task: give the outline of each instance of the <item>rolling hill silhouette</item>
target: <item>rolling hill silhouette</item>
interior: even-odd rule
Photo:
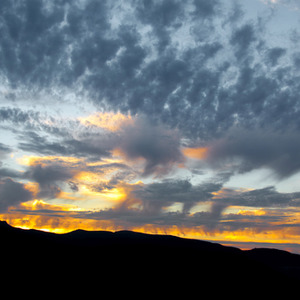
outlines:
[[[62,282],[93,283],[122,281],[125,286],[136,284],[170,284],[174,287],[212,286],[217,287],[219,283],[232,285],[265,287],[269,285],[276,286],[295,286],[300,280],[300,255],[292,254],[288,252],[274,249],[255,249],[248,251],[243,251],[237,248],[224,246],[214,243],[165,235],[154,235],[125,231],[114,232],[77,230],[66,234],[56,234],[33,230],[25,230],[12,227],[5,222],[0,222],[1,259],[7,263],[1,267],[7,276],[12,278],[17,276],[26,280],[34,280]]]

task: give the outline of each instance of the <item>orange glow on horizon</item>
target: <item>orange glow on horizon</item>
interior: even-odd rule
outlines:
[[[117,163],[125,163],[130,167],[132,162],[120,149],[116,148],[111,151],[112,156],[98,161],[88,161],[84,158],[57,156],[24,156],[17,160],[24,166],[46,166],[57,163],[59,166],[66,167],[70,173],[70,177],[65,182],[53,182],[59,189],[53,202],[47,203],[48,198],[42,199],[38,198],[43,188],[36,182],[22,182],[25,189],[31,192],[33,200],[19,204],[17,207],[10,207],[7,213],[0,214],[0,219],[7,221],[10,225],[22,228],[43,230],[56,233],[66,233],[77,229],[90,230],[103,230],[116,231],[125,229],[144,233],[157,234],[168,234],[176,236],[214,241],[240,242],[283,243],[298,243],[300,239],[300,229],[296,226],[276,226],[282,224],[282,219],[275,216],[284,216],[285,225],[297,225],[300,221],[300,213],[296,207],[294,212],[290,206],[285,212],[282,208],[280,213],[274,208],[269,208],[234,206],[229,206],[224,209],[218,223],[210,227],[205,225],[193,226],[183,222],[182,225],[164,225],[164,222],[157,223],[146,216],[145,221],[149,220],[149,224],[142,224],[143,220],[135,220],[134,212],[143,209],[143,201],[134,191],[145,184],[136,177],[129,178],[137,182],[125,182],[129,177],[117,176],[119,171]],[[212,193],[211,203],[206,204],[208,213],[212,202],[219,199],[239,197],[241,193],[251,191],[251,189],[237,189],[224,188]],[[198,148],[183,148],[182,152],[186,158],[201,160],[208,158],[210,148],[200,147]],[[118,130],[132,118],[119,114],[113,115],[111,122],[104,128],[111,131]],[[101,127],[109,115],[103,116],[102,120],[96,115],[89,121],[95,126]],[[109,211],[107,219],[96,219],[98,215],[93,213],[105,210]],[[142,167],[144,158],[134,158],[134,168]],[[249,227],[241,228],[235,224],[242,221]],[[265,225],[257,226],[251,225],[265,219]],[[203,212],[203,207],[197,207],[194,212]],[[115,217],[114,212],[120,213],[120,218]],[[108,219],[112,211],[112,220]],[[184,163],[177,165],[184,168]],[[274,216],[268,219],[263,217]]]
[[[73,217],[72,214],[77,212],[72,207],[68,208],[64,207],[70,216],[64,216],[64,215],[53,217],[42,215],[29,214],[27,215],[15,213],[13,215],[9,213],[0,215],[0,219],[6,221],[13,226],[26,229],[34,229],[43,230],[56,233],[66,233],[78,229],[98,231],[101,230],[116,231],[125,229],[143,233],[156,234],[165,234],[188,238],[216,241],[216,242],[223,241],[227,243],[233,242],[262,243],[278,243],[282,244],[287,243],[291,244],[298,243],[300,236],[299,230],[294,228],[269,229],[261,230],[248,228],[240,229],[233,231],[224,230],[220,231],[216,229],[208,230],[204,226],[188,227],[172,225],[164,226],[150,224],[130,226],[123,221],[117,223],[111,220],[103,220],[85,219]],[[30,205],[38,209],[47,208],[47,204],[42,201],[35,201]],[[58,205],[56,208],[58,212],[62,210]]]

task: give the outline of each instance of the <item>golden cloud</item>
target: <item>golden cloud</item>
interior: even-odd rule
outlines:
[[[189,158],[201,160],[206,158],[208,153],[208,148],[204,147],[200,147],[196,148],[184,148],[182,151],[185,156]]]
[[[126,126],[134,123],[133,118],[129,115],[125,115],[119,112],[118,113],[108,112],[104,112],[106,113],[98,112],[100,113],[93,114],[86,117],[80,117],[79,120],[82,125],[87,126],[94,126],[98,127],[114,132],[119,130],[124,126]]]

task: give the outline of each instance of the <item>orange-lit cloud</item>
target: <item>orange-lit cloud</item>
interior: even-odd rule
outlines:
[[[34,210],[29,214],[17,212],[13,213],[1,214],[0,218],[7,221],[10,225],[23,228],[32,228],[59,233],[69,232],[77,229],[92,230],[108,230],[113,231],[127,229],[145,233],[160,234],[169,234],[181,237],[215,241],[226,241],[227,244],[231,242],[264,243],[298,243],[300,236],[300,230],[295,227],[284,227],[282,228],[269,226],[262,229],[247,227],[240,229],[230,230],[225,227],[221,230],[217,229],[209,230],[203,226],[196,226],[190,227],[186,226],[149,224],[138,225],[130,224],[125,221],[120,220],[116,222],[115,220],[100,220],[89,218],[78,218],[72,208],[67,209],[62,207],[52,207],[42,202],[31,203],[34,209],[49,209],[56,210],[56,215],[34,214]],[[66,210],[64,215],[63,209]]]
[[[65,204],[65,205],[50,204],[42,200],[32,200],[34,201],[29,201],[21,204],[18,206],[22,209],[24,209],[30,211],[44,210],[55,211],[65,211],[63,212],[72,211],[76,211],[80,210],[77,206]]]
[[[117,113],[108,112],[102,113],[100,112],[95,114],[87,116],[88,117],[80,117],[79,120],[82,125],[87,126],[94,126],[102,128],[114,132],[119,130],[124,126],[126,126],[130,124],[133,124],[133,120],[131,116],[129,115],[125,115],[119,112]]]
[[[232,190],[233,189],[223,188],[216,192],[212,192],[213,198],[211,199],[219,199],[239,196],[240,194],[244,192],[248,192],[252,190],[253,189],[245,189],[247,188]]]
[[[237,215],[250,216],[262,216],[267,215],[267,212],[263,209],[251,209],[253,210],[247,209],[240,209],[239,211],[238,209]]]
[[[101,202],[104,207],[114,207],[116,203],[118,203],[124,199],[125,197],[126,199],[126,194],[122,188],[120,187],[116,187],[112,189],[101,189],[101,191],[99,191],[95,190],[92,186],[86,185],[81,185],[79,191],[80,195],[76,197],[78,200],[82,200],[86,202],[90,200],[98,200],[99,204],[99,206]]]
[[[196,159],[197,159],[201,160],[206,158],[208,153],[208,148],[204,147],[201,147],[197,148],[184,148],[182,151],[185,156],[189,158]]]
[[[68,164],[76,164],[83,161],[83,159],[75,157],[59,156],[39,156],[29,155],[31,156],[24,155],[24,156],[18,159],[18,163],[25,166],[29,166],[40,165],[44,166],[52,162],[54,162],[67,165]]]
[[[36,182],[28,182],[23,186],[32,194],[34,199],[38,199],[43,192],[43,188],[56,192],[49,195],[54,196],[57,200],[70,201],[80,205],[86,208],[92,208],[93,204],[97,209],[113,207],[123,200],[127,197],[126,186],[120,179],[122,178],[122,171],[123,161],[119,158],[109,158],[98,161],[87,161],[83,158],[56,156],[35,156],[24,156],[19,159],[19,163],[27,167],[34,168],[38,166],[42,168],[38,170],[39,174],[45,174],[46,178],[50,177],[46,175],[49,169],[54,175],[51,175],[51,179],[48,183],[44,181],[40,185],[38,177]],[[60,181],[56,181],[54,176],[56,173],[59,175],[65,172],[68,176],[62,176]],[[117,175],[119,179],[110,182]]]
[[[192,223],[202,216],[196,212],[189,215],[180,215],[180,220],[176,222],[176,214],[172,218],[175,224],[164,222],[161,215],[153,216],[142,212],[143,201],[133,192],[142,187],[147,187],[144,183],[138,181],[132,184],[121,182],[112,189],[101,189],[101,191],[93,191],[90,180],[94,177],[83,173],[78,177],[84,181],[78,193],[81,198],[86,200],[96,197],[104,199],[113,205],[102,210],[103,214],[98,214],[73,204],[52,204],[42,200],[34,200],[19,204],[16,208],[11,208],[7,213],[0,215],[1,219],[14,226],[25,228],[34,228],[59,233],[67,232],[78,229],[93,230],[116,230],[127,229],[146,233],[165,234],[170,234],[183,237],[193,238],[216,241],[237,242],[252,243],[298,243],[300,236],[300,211],[296,208],[290,208],[285,211],[281,209],[243,207],[239,206],[232,206],[224,211],[215,227],[207,227],[204,223],[199,225]],[[214,193],[215,200],[229,196],[230,190],[223,189]],[[35,191],[35,184],[28,183],[25,188]],[[278,226],[284,216],[286,227]]]
[[[36,198],[39,191],[39,187],[38,183],[34,182],[29,182],[25,184],[24,187],[26,189],[30,192],[31,192],[34,198]]]
[[[226,202],[225,199],[238,199],[242,195],[252,191],[249,189],[233,189],[218,187],[220,190],[206,191],[207,199],[199,202],[208,206],[206,211],[196,206],[192,214],[189,210],[183,211],[184,202],[191,200],[185,193],[195,196],[190,192],[191,186],[186,184],[186,190],[182,190],[178,184],[172,189],[174,195],[170,196],[164,188],[166,183],[158,184],[154,190],[148,189],[148,185],[138,180],[137,170],[142,170],[146,160],[151,161],[147,156],[125,154],[123,149],[115,147],[111,152],[111,157],[102,159],[98,161],[92,161],[82,157],[62,156],[24,156],[17,161],[28,170],[34,170],[38,165],[46,172],[49,166],[57,167],[60,172],[65,170],[68,176],[61,176],[60,183],[54,180],[50,183],[57,186],[57,192],[53,198],[39,198],[43,185],[34,177],[28,177],[24,183],[24,188],[31,192],[33,200],[19,204],[0,215],[1,219],[14,226],[39,229],[60,233],[67,232],[78,229],[93,230],[117,230],[126,229],[149,233],[156,233],[219,241],[236,242],[296,243],[300,236],[300,211],[291,209],[278,211],[260,207],[258,200],[255,207],[239,206],[238,201]],[[202,147],[198,148],[182,148],[182,153],[186,158],[201,160],[206,159],[209,153],[209,148]],[[114,131],[128,121],[121,119],[116,125],[108,124],[107,130]],[[181,204],[176,212],[167,210],[174,202],[172,197],[177,198],[177,203]],[[216,219],[214,208],[220,209]],[[199,187],[199,195],[203,191]],[[194,204],[198,203],[197,197]],[[163,200],[163,204],[157,203]],[[284,222],[285,226],[279,226]],[[159,163],[155,170],[160,167]]]

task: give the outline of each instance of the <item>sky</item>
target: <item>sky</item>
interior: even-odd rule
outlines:
[[[99,0],[2,0],[0,15],[0,219],[14,226],[64,233],[77,229],[94,230],[132,230],[150,233],[171,234],[179,236],[220,242],[246,248],[260,245],[280,248],[300,253],[300,86],[300,5],[298,0],[186,0],[122,0],[111,1]]]

